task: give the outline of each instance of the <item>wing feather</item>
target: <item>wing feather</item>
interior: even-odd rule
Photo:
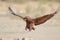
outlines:
[[[55,12],[51,14],[45,15],[44,16],[33,19],[33,20],[35,24],[36,25],[37,25],[41,24],[45,22],[54,16],[57,12],[56,10]]]
[[[11,13],[12,14],[21,18],[24,19],[22,16],[16,14],[11,8],[12,7],[8,7],[8,8]]]

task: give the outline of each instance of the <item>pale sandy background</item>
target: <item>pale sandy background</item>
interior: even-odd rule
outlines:
[[[26,16],[30,16],[31,18],[35,18],[41,16],[51,13],[55,12],[58,8],[59,10],[60,8],[60,3],[56,2],[44,2],[46,3],[39,2],[35,2],[29,1],[31,2],[21,3],[23,4],[14,3],[0,2],[0,38],[2,38],[4,40],[17,40],[19,38],[21,40],[23,37],[27,39],[25,40],[30,40],[28,39],[35,40],[60,40],[60,10],[58,12],[55,16],[43,24],[39,25],[34,28],[36,28],[35,31],[30,31],[32,32],[26,31],[24,30],[26,29],[24,29],[26,25],[26,24],[22,19],[11,14],[10,13],[8,10],[8,6],[10,6],[14,11],[16,13],[24,17]]]

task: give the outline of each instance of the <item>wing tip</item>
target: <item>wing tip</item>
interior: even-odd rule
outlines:
[[[57,10],[53,13],[54,15],[58,13],[58,10]]]

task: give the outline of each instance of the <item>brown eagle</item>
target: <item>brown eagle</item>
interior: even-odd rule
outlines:
[[[19,15],[18,15],[15,13],[13,11],[9,6],[8,8],[11,13],[12,14],[21,18],[26,22],[26,25],[25,30],[29,29],[29,31],[34,30],[35,30],[34,26],[45,23],[45,22],[54,16],[57,12],[57,10],[53,13],[45,15],[41,17],[38,17],[34,19],[30,18],[32,17],[26,16],[28,17],[23,17]]]

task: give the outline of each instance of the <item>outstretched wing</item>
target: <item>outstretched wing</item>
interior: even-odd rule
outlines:
[[[8,8],[11,13],[12,14],[21,18],[24,19],[22,16],[18,15],[9,7]]]
[[[37,25],[41,24],[45,22],[54,16],[57,12],[56,10],[55,12],[51,14],[45,15],[44,16],[33,19],[32,20],[34,21],[35,25]]]

